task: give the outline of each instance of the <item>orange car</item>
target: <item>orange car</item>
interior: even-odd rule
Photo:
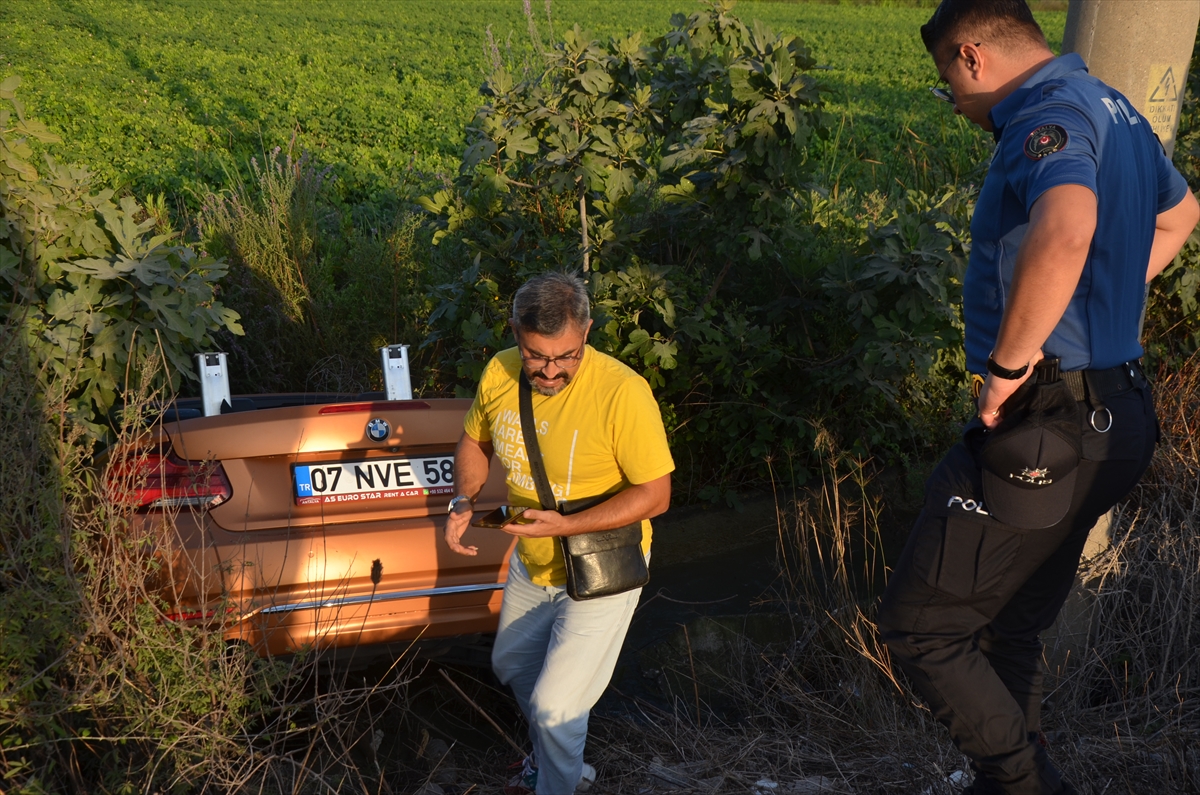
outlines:
[[[136,529],[162,539],[163,580],[159,591],[167,606],[165,620],[220,624],[228,639],[250,642],[262,655],[494,631],[513,538],[500,531],[477,531],[477,557],[454,555],[441,539],[447,504],[453,493],[453,454],[470,400],[373,400],[334,395],[267,395],[233,399],[228,413],[202,417],[199,400],[178,400],[137,450],[126,450],[108,466],[108,482],[119,499],[136,506]],[[506,501],[502,470],[497,466],[477,502],[477,510],[490,510]]]

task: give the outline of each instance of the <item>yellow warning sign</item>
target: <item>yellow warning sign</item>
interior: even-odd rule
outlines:
[[[1178,114],[1181,89],[1180,78],[1187,73],[1183,65],[1161,64],[1151,64],[1149,74],[1146,103],[1143,113],[1149,121],[1153,130],[1164,143],[1173,138]]]
[[[1157,103],[1178,101],[1178,89],[1173,68],[1168,65],[1163,73],[1156,83],[1151,82],[1152,87],[1148,102]],[[1154,69],[1162,67],[1152,67]]]

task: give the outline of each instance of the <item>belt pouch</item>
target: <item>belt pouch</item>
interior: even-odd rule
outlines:
[[[642,528],[640,520],[624,527],[559,537],[567,575],[567,592],[570,598],[579,601],[617,594],[642,587],[649,582],[648,568],[641,548]],[[558,510],[545,469],[538,441],[532,407],[532,388],[523,369],[520,375],[519,399],[522,433],[531,471],[537,488],[539,500],[544,510]],[[564,502],[560,511],[565,515],[579,512],[602,502],[613,495],[609,495]]]

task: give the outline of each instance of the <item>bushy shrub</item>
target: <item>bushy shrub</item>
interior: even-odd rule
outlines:
[[[856,410],[864,420],[847,424],[844,410],[839,416],[840,436],[860,454],[868,450],[889,450],[907,460],[926,458],[953,437],[954,420],[969,415],[961,306],[961,291],[969,250],[969,224],[975,201],[972,190],[948,187],[935,197],[915,190],[890,200],[866,199],[876,205],[876,217],[858,215],[828,226],[830,233],[850,235],[849,224],[864,227],[864,239],[857,249],[828,266],[819,280],[828,315],[841,321],[824,325],[830,349],[841,353],[816,369],[813,378],[845,409]]]
[[[505,64],[495,51],[481,106],[470,128],[462,172],[452,184],[420,201],[437,220],[444,284],[438,287],[427,340],[442,382],[468,395],[489,356],[508,343],[508,299],[523,280],[547,269],[583,271],[599,315],[591,343],[641,372],[655,389],[682,463],[705,462],[684,475],[690,491],[710,498],[765,476],[768,456],[810,448],[817,427],[836,412],[851,443],[902,445],[889,437],[913,412],[942,410],[962,381],[961,364],[951,353],[961,341],[961,323],[953,304],[961,283],[969,199],[950,191],[936,200],[919,194],[882,204],[883,221],[864,232],[864,215],[851,206],[852,192],[832,202],[809,184],[811,145],[827,133],[815,60],[801,40],[742,22],[722,0],[690,15],[676,14],[667,33],[647,43],[640,34],[600,42],[576,27],[546,49],[531,18],[533,61]]]
[[[0,276],[7,288],[0,300],[0,322],[16,318],[35,357],[41,380],[68,383],[66,409],[94,438],[108,435],[108,414],[131,369],[137,369],[147,357],[164,359],[163,376],[174,390],[196,375],[189,354],[210,346],[214,331],[240,332],[237,314],[216,299],[215,284],[225,271],[224,264],[173,241],[174,233],[155,229],[157,219],[129,196],[118,200],[112,190],[97,190],[92,175],[80,166],[63,166],[47,155],[42,174],[30,162],[29,136],[50,144],[58,139],[37,122],[27,118],[15,93],[21,79],[13,76],[0,83]]]
[[[1200,304],[1196,290],[1200,285],[1200,235],[1193,233],[1175,260],[1149,286],[1145,322],[1144,345],[1149,366],[1163,375],[1177,369],[1200,349]]]
[[[495,58],[483,92],[488,98],[472,124],[462,172],[453,185],[421,201],[441,224],[435,240],[456,253],[447,255],[449,282],[439,289],[427,344],[438,349],[444,381],[469,391],[488,357],[507,342],[508,299],[524,278],[550,268],[584,270],[601,316],[592,344],[629,362],[655,386],[675,437],[703,438],[736,468],[767,451],[761,437],[774,438],[777,416],[800,427],[771,393],[783,353],[773,346],[773,330],[787,320],[776,310],[773,320],[743,302],[787,291],[783,255],[803,237],[794,186],[804,172],[808,140],[824,131],[813,61],[801,41],[747,26],[730,13],[731,2],[717,2],[690,16],[677,14],[667,35],[646,43],[639,34],[602,43],[575,27],[548,50],[535,37],[536,63],[523,69]],[[721,286],[740,279],[748,288],[736,299],[718,296]]]

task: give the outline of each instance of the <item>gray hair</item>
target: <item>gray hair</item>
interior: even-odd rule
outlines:
[[[586,285],[580,277],[568,274],[551,272],[537,276],[529,280],[518,289],[513,299],[512,322],[517,329],[549,337],[557,337],[570,323],[580,328],[586,327],[590,319],[589,299]]]

